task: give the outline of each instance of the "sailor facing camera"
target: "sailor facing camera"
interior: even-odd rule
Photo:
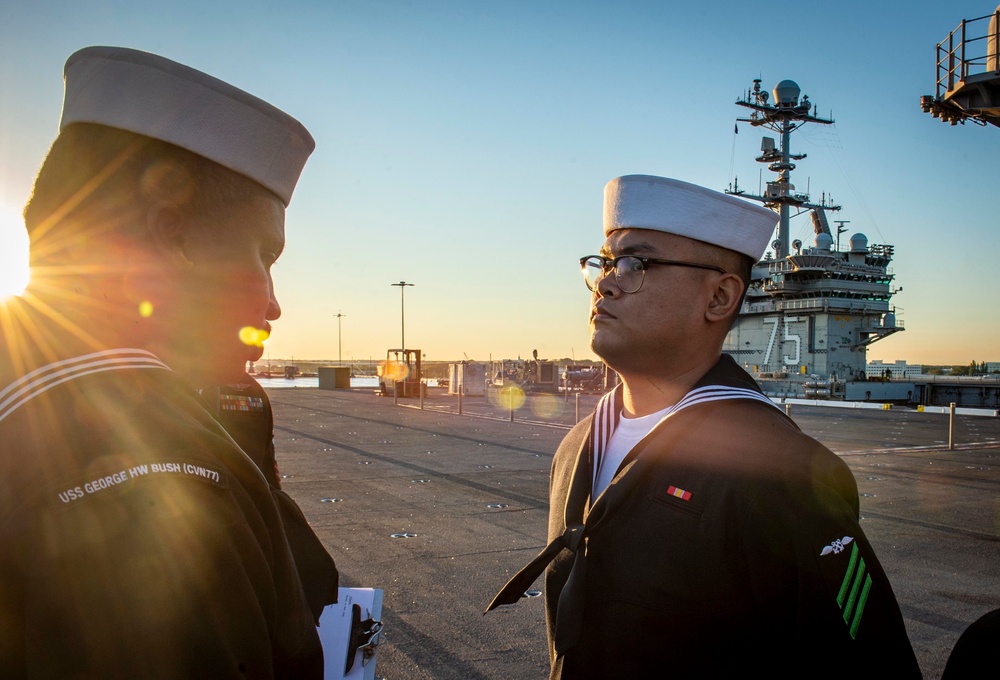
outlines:
[[[289,546],[280,508],[264,475],[226,431],[196,387],[240,382],[246,362],[260,358],[261,342],[280,313],[269,270],[284,248],[284,211],[314,142],[302,124],[264,101],[201,72],[152,54],[122,48],[90,47],[71,55],[65,66],[65,96],[60,131],[38,175],[24,215],[30,241],[31,282],[25,293],[0,310],[0,637],[0,678],[321,678],[322,653],[310,607]]]
[[[859,524],[859,498],[854,478],[843,460],[806,435],[761,392],[754,380],[720,349],[740,306],[754,265],[764,251],[779,216],[772,211],[685,182],[639,175],[614,179],[605,188],[604,243],[599,254],[580,259],[591,298],[591,349],[621,376],[622,384],[601,399],[594,414],[581,422],[565,437],[552,462],[548,546],[499,593],[489,608],[515,602],[544,570],[551,678],[741,677],[759,672],[768,677],[919,677],[920,673],[888,580]]]

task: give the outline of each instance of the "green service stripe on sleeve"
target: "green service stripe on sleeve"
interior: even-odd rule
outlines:
[[[858,593],[861,589],[861,585],[865,578],[865,560],[862,556],[860,564],[858,564],[858,570],[854,575],[854,583],[851,584],[851,594],[847,596],[847,604],[844,605],[844,622],[850,621],[851,614],[854,610],[854,605],[858,600]]]
[[[865,576],[865,563],[863,557],[859,564],[846,605],[844,607],[843,616],[845,623],[849,621],[855,606],[859,592]]]
[[[849,564],[846,571],[843,582],[837,597],[837,601],[838,607],[843,607],[845,597],[849,588],[856,564],[859,552],[856,542],[852,547],[852,552],[850,558]]]
[[[853,640],[856,638],[857,630],[860,624],[868,595],[872,585],[871,575],[867,575],[865,581],[850,628],[850,634]]]

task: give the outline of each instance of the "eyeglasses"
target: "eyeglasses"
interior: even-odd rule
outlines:
[[[725,270],[716,266],[687,262],[626,255],[611,259],[596,255],[581,257],[580,264],[588,290],[595,291],[601,279],[614,269],[616,285],[624,293],[635,293],[640,289],[644,280],[645,271],[652,265],[677,266],[710,270],[725,274]]]

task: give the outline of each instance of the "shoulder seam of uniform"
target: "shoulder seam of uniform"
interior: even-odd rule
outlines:
[[[142,369],[172,370],[149,351],[137,349],[113,349],[93,353],[51,363],[34,370],[15,381],[0,391],[0,421],[2,421],[27,402],[53,388],[65,383],[87,375],[110,371]]]

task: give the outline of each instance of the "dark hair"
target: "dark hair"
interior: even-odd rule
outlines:
[[[78,123],[66,127],[54,142],[36,179],[31,196],[24,210],[24,218],[29,237],[32,266],[51,261],[77,261],[91,249],[103,247],[112,234],[129,238],[142,238],[145,214],[149,206],[159,200],[169,200],[182,209],[211,221],[222,215],[233,202],[242,202],[266,189],[247,178],[196,154],[171,144],[126,131],[96,124]]]

